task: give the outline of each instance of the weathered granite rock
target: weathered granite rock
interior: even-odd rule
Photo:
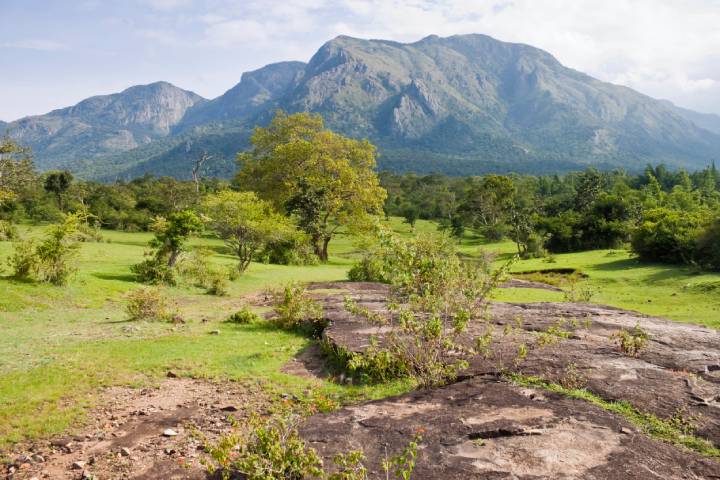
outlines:
[[[612,307],[591,304],[545,303],[499,303],[489,305],[489,323],[495,327],[495,350],[491,358],[471,357],[469,368],[460,375],[463,379],[496,378],[503,369],[510,367],[526,375],[538,375],[553,381],[562,381],[568,374],[568,366],[589,390],[607,400],[627,400],[640,409],[666,419],[680,414],[697,426],[696,434],[720,446],[720,332],[704,327],[670,321]],[[343,306],[343,297],[350,296],[361,306],[377,311],[384,310],[389,292],[387,285],[342,282],[317,285],[312,288],[334,289],[335,293],[323,295],[328,326],[323,336],[332,343],[352,352],[364,351],[373,336],[382,344],[383,338],[393,327],[375,327],[348,313]],[[650,336],[647,347],[635,358],[621,352],[610,336],[622,328],[633,328],[638,323]],[[560,320],[565,322],[562,328],[570,332],[570,338],[542,347],[535,347],[539,334]],[[526,359],[515,367],[518,343],[524,343],[530,347]],[[520,326],[507,337],[503,333],[505,325]],[[485,331],[487,324],[475,324],[473,334]],[[475,380],[467,385],[478,385]],[[588,478],[615,478],[611,477],[583,477]]]
[[[337,453],[363,449],[368,459],[369,478],[386,478],[381,466],[384,459],[398,454],[417,433],[421,435],[416,467],[412,478],[453,480],[478,478],[487,479],[704,479],[720,477],[720,463],[692,452],[679,449],[639,433],[626,421],[589,403],[538,390],[517,387],[485,377],[477,377],[445,387],[345,408],[336,412],[312,417],[301,430],[302,437],[328,461]]]

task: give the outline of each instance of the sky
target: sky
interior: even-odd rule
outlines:
[[[505,41],[526,43],[547,50],[564,64],[603,80],[625,85],[657,98],[668,99],[681,106],[703,112],[720,114],[720,0],[275,0],[0,0],[0,120],[8,121],[70,105],[90,96],[118,92],[132,85],[164,80],[208,98],[216,97],[238,82],[242,73],[281,60],[308,60],[324,42],[338,35],[412,42],[431,34],[443,36],[467,33],[483,33]]]

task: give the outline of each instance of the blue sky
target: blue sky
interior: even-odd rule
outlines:
[[[279,60],[307,60],[327,40],[340,34],[412,42],[429,34],[486,33],[502,40],[527,43],[548,50],[565,64],[607,81],[627,85],[650,95],[671,100],[684,107],[720,114],[720,0],[432,0],[287,0],[283,1],[175,0],[0,0],[0,63],[0,119],[7,121],[73,104],[88,96],[116,92],[133,85],[165,80],[211,99],[235,85],[242,73]]]

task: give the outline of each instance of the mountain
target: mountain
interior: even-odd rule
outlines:
[[[151,173],[188,177],[193,160],[203,151],[213,154],[208,173],[228,176],[233,172],[235,152],[246,148],[253,126],[267,123],[276,109],[321,112],[329,127],[357,138],[368,138],[379,146],[379,167],[398,171],[441,172],[460,175],[499,172],[557,173],[593,165],[603,168],[621,167],[638,171],[650,162],[691,169],[704,167],[720,154],[720,135],[715,117],[698,114],[649,97],[628,88],[603,82],[561,64],[549,53],[527,45],[503,42],[478,34],[447,37],[430,36],[413,43],[338,37],[324,44],[307,64],[296,62],[275,63],[243,75],[238,84],[216,99],[205,101],[187,92],[185,107],[172,110],[177,114],[156,137],[146,136],[147,141],[117,142],[99,153],[99,141],[76,134],[77,141],[88,141],[82,149],[75,148],[72,168],[84,176],[107,179]],[[40,158],[52,158],[42,141],[54,143],[56,134],[30,138]],[[114,115],[109,123],[118,129]],[[71,147],[72,133],[65,137]]]
[[[698,126],[716,134],[720,134],[720,115],[701,113],[679,107],[673,105],[673,106],[677,113]]]
[[[299,62],[283,62],[268,65],[260,69],[243,74],[239,83],[219,97],[210,101],[201,103],[188,110],[185,116],[177,127],[176,131],[184,131],[194,126],[215,122],[237,121],[251,118],[255,115],[272,107],[272,102],[286,94],[289,89],[304,71],[306,64]]]
[[[112,153],[128,151],[169,135],[173,127],[180,122],[190,107],[207,101],[195,93],[184,90],[166,82],[157,82],[147,85],[133,86],[119,93],[91,97],[73,106],[53,111],[45,115],[31,116],[6,124],[3,129],[17,141],[32,147],[38,167],[42,169],[63,168],[77,169],[81,163],[91,163]]]

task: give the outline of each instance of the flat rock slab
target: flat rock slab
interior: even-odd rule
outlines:
[[[416,466],[412,479],[470,479],[701,479],[720,478],[720,463],[692,452],[679,449],[639,433],[626,421],[589,403],[538,390],[518,387],[485,378],[478,377],[438,389],[414,393],[346,408],[330,414],[313,416],[300,431],[303,438],[329,462],[336,453],[362,449],[368,458],[369,478],[386,478],[381,466],[384,459],[398,454],[417,434],[421,435]]]
[[[680,415],[691,420],[697,428],[697,434],[720,446],[720,332],[706,327],[670,321],[612,307],[591,304],[555,303],[495,303],[489,305],[489,322],[477,322],[469,328],[471,334],[483,334],[490,325],[494,330],[494,350],[490,358],[469,358],[470,366],[461,377],[495,376],[509,368],[526,375],[536,375],[555,382],[565,381],[570,371],[585,388],[607,400],[626,400],[642,410],[664,418]],[[363,307],[376,311],[385,311],[390,290],[385,284],[339,282],[331,284],[321,284],[313,288],[332,288],[335,293],[324,295],[325,315],[330,324],[324,331],[324,337],[333,344],[351,352],[362,352],[369,346],[373,338],[382,345],[384,338],[393,327],[377,327],[345,311],[343,299],[348,296]],[[622,328],[630,329],[639,324],[650,336],[647,346],[636,358],[622,353],[610,336]],[[542,347],[536,346],[540,334],[559,322],[570,337]],[[516,365],[518,346],[521,342],[529,346],[529,353],[524,361]],[[513,334],[505,335],[506,327],[512,327]]]

